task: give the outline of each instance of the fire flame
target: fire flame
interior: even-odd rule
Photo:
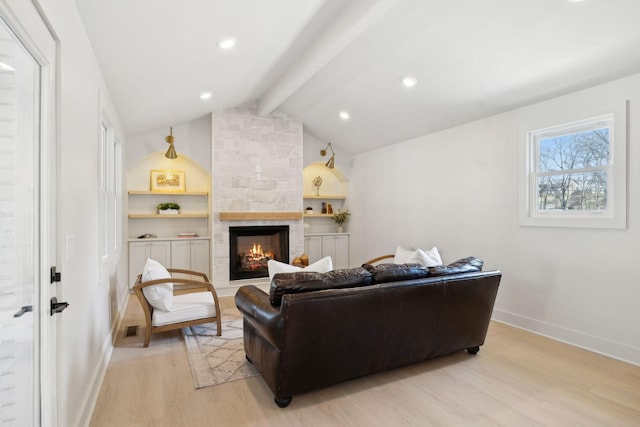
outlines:
[[[270,251],[263,252],[262,245],[254,243],[253,248],[249,250],[249,254],[253,260],[266,258],[273,259],[274,257],[274,253]]]

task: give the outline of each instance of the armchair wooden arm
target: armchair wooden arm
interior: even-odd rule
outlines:
[[[385,259],[392,258],[392,259],[396,256],[393,254],[390,254],[386,255],[380,256],[365,262],[365,264],[372,264],[376,263]]]

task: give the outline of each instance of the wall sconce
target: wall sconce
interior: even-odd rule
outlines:
[[[332,169],[336,166],[334,165],[335,159],[335,153],[332,147],[331,143],[328,143],[327,147],[326,147],[320,151],[321,156],[325,156],[327,155],[327,151],[325,150],[330,149],[332,154],[332,155],[325,165],[327,168]]]
[[[170,135],[165,138],[166,142],[170,144],[170,145],[166,153],[165,152],[165,157],[169,159],[174,159],[178,158],[176,151],[174,147],[174,138],[172,135],[172,127],[170,127]]]

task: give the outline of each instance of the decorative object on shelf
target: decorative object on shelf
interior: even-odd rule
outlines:
[[[339,209],[333,214],[332,219],[337,225],[338,223],[338,232],[341,233],[343,232],[343,224],[349,221],[348,220],[348,219],[351,214],[348,210],[343,210]]]
[[[322,180],[321,176],[317,176],[312,182],[314,189],[314,195],[317,196],[319,195],[319,189],[322,184],[323,180]]]
[[[322,202],[322,207],[321,214],[327,214],[327,204],[326,202]]]
[[[162,203],[157,205],[158,213],[161,214],[172,215],[176,215],[180,213],[180,207],[178,204],[174,203]]]
[[[314,211],[312,207],[307,207],[305,211],[305,214],[309,215],[313,215],[314,213]]]
[[[194,232],[180,232],[177,237],[180,238],[195,238],[199,237],[198,233]]]
[[[186,192],[185,175],[185,171],[152,170],[150,179],[151,183],[151,191],[160,192]]]
[[[157,235],[149,233],[145,234],[144,234],[137,237],[139,239],[144,239],[157,238]]]
[[[330,158],[326,163],[325,166],[330,169],[332,169],[336,166],[334,165],[335,159],[335,153],[330,142],[329,142],[327,146],[328,147],[326,147],[320,151],[321,156],[323,156],[323,157],[327,155],[327,149],[330,149],[332,154]]]
[[[327,214],[333,214],[333,210],[332,205],[331,203],[327,203]]]
[[[170,127],[170,135],[165,138],[166,142],[170,144],[170,145],[166,153],[165,152],[165,157],[169,159],[174,159],[178,158],[176,151],[174,147],[174,138],[172,134],[172,127]]]

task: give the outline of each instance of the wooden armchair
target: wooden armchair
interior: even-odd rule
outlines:
[[[177,269],[166,269],[172,275],[176,273],[199,277],[199,281],[192,278],[174,277],[143,282],[142,275],[139,275],[133,289],[144,311],[146,327],[144,347],[148,347],[150,339],[152,333],[178,329],[193,325],[216,322],[217,326],[217,335],[221,336],[221,313],[217,294],[206,274],[189,270]],[[174,293],[171,311],[164,311],[152,306],[144,295],[143,288],[150,286],[157,285],[164,283],[172,283],[179,285],[184,285],[185,289],[181,290],[174,289]]]
[[[393,259],[395,255],[393,254],[389,254],[387,255],[383,255],[370,260],[365,262],[365,264],[374,264],[380,262],[380,261],[385,260],[389,258]],[[388,261],[391,262],[393,261]]]

